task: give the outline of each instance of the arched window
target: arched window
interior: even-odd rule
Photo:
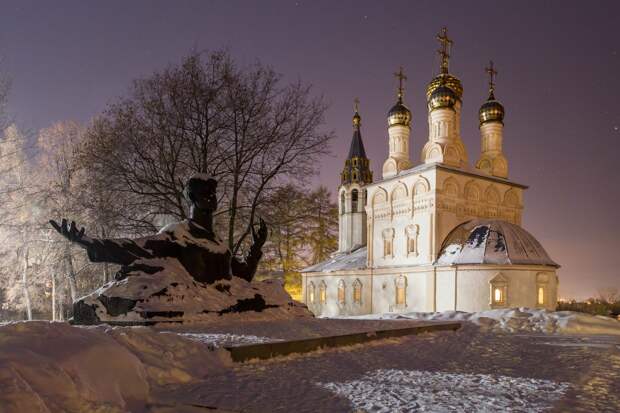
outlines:
[[[315,286],[313,282],[310,282],[308,286],[308,299],[309,303],[314,304],[315,300]]]
[[[360,280],[356,279],[353,284],[353,303],[359,305],[361,305],[362,299],[362,284]]]
[[[407,256],[418,256],[418,247],[419,225],[413,224],[406,227],[405,231],[407,242]]]
[[[323,280],[320,285],[319,292],[319,300],[320,304],[325,304],[327,300],[327,286],[325,282]]]
[[[345,284],[343,280],[340,280],[338,284],[338,304],[343,306],[346,302],[346,295]]]
[[[363,193],[363,206],[365,207],[367,204],[367,196],[368,194],[366,190],[364,190]]]
[[[345,213],[345,193],[343,192],[341,192],[340,207],[340,213],[343,214]]]
[[[537,288],[536,292],[537,298],[537,305],[542,307],[546,305],[549,301],[547,297],[548,285],[550,277],[547,273],[538,273],[536,276],[536,282]]]
[[[503,307],[507,306],[508,279],[502,274],[498,273],[490,282],[491,300],[491,308]]]
[[[407,280],[405,276],[401,275],[395,280],[395,302],[397,306],[406,306],[406,298]]]
[[[391,228],[387,229],[385,229],[382,231],[384,246],[384,251],[383,257],[386,258],[393,258],[393,252],[394,254],[393,248],[394,230]]]
[[[352,192],[352,204],[351,211],[354,212],[358,212],[358,190],[356,189],[355,188]]]

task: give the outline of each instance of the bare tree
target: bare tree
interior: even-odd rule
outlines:
[[[186,219],[186,204],[183,197],[183,181],[193,172],[207,173],[219,179],[221,198],[218,221],[227,233],[230,250],[237,254],[248,235],[258,208],[271,192],[290,180],[303,181],[314,173],[318,157],[326,153],[332,134],[320,131],[326,107],[321,98],[312,98],[310,87],[299,82],[282,86],[281,77],[271,69],[258,63],[248,68],[238,68],[227,52],[214,52],[204,58],[198,54],[190,55],[181,65],[171,67],[146,79],[136,81],[127,98],[112,104],[90,129],[83,159],[85,168],[112,192],[126,229],[135,232],[155,230],[161,217]]]

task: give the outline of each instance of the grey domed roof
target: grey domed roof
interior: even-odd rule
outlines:
[[[560,267],[549,256],[539,242],[529,233],[519,226],[505,221],[497,220],[484,220],[476,219],[461,224],[449,233],[442,246],[436,265],[479,264],[545,265]]]

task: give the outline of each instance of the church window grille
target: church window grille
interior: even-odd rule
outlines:
[[[357,278],[353,284],[353,300],[354,304],[360,305],[362,301],[362,284],[360,280],[358,279]]]
[[[352,212],[358,212],[358,190],[356,189],[355,188],[352,192]]]
[[[547,273],[538,273],[536,277],[537,287],[536,291],[537,299],[537,306],[545,306],[548,300],[547,295],[547,286],[550,278]]]
[[[341,194],[340,207],[340,211],[341,215],[345,213],[345,194],[343,191]]]
[[[407,281],[406,276],[400,275],[395,282],[395,302],[397,306],[406,306],[406,299]]]
[[[327,286],[323,280],[320,285],[319,292],[319,298],[320,304],[325,304],[327,300]]]
[[[407,256],[411,255],[418,256],[418,244],[419,230],[419,226],[414,224],[415,225],[410,225],[406,227],[405,231],[407,243]]]
[[[545,290],[543,286],[539,286],[538,289],[537,305],[544,305],[545,303]]]
[[[314,304],[315,300],[315,286],[313,282],[310,282],[308,288],[308,299],[311,304]]]
[[[492,308],[503,307],[507,306],[508,302],[507,298],[508,288],[508,280],[503,274],[499,273],[490,281],[490,300]]]
[[[339,305],[344,305],[346,302],[346,293],[345,284],[343,280],[340,280],[338,284],[338,301]]]
[[[394,230],[391,228],[387,229],[385,229],[382,233],[383,237],[384,255],[383,253],[384,258],[393,258],[394,254],[393,245],[394,234]]]

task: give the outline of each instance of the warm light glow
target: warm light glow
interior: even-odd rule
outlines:
[[[322,304],[326,303],[326,287],[325,285],[321,285],[319,297],[320,301]]]
[[[495,288],[494,291],[494,301],[499,303],[503,301],[503,296],[501,288]]]
[[[345,304],[345,288],[344,283],[341,282],[338,287],[338,300],[339,304]]]
[[[538,288],[538,303],[539,305],[543,305],[544,303],[544,286],[543,288],[542,286]]]
[[[353,300],[355,304],[361,304],[361,292],[362,287],[360,283],[358,282],[354,284],[353,291]]]

